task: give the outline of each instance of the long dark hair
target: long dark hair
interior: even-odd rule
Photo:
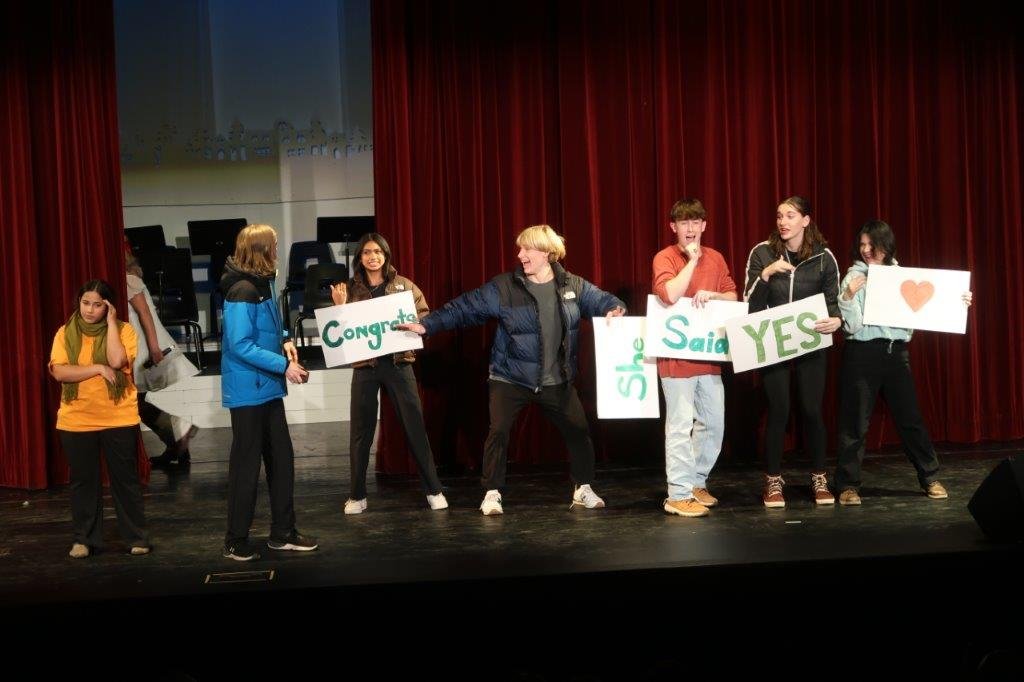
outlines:
[[[797,257],[802,261],[814,254],[819,245],[822,249],[827,247],[828,243],[823,236],[812,217],[804,231],[804,238]],[[779,202],[778,205],[789,205],[796,209],[801,216],[811,216],[811,205],[808,200],[798,195],[794,195]],[[783,256],[786,248],[776,228],[774,229],[768,239],[769,244],[776,256]]]
[[[865,222],[855,237],[851,253],[852,261],[863,261],[860,251],[860,240],[862,235],[867,235],[876,250],[881,249],[885,254],[883,262],[886,266],[893,263],[896,252],[896,238],[890,226],[885,222],[879,219],[875,219]]]
[[[114,303],[114,293],[112,288],[109,283],[101,279],[94,279],[87,282],[79,289],[75,299],[75,310],[79,309],[82,297],[86,292],[95,292],[99,294],[102,299]]]
[[[372,232],[364,235],[358,243],[356,250],[356,257],[353,269],[353,277],[358,276],[365,284],[367,277],[361,258],[363,249],[367,243],[374,242],[380,247],[384,254],[385,261],[382,269],[382,273],[385,280],[390,280],[394,275],[394,269],[392,266],[392,256],[390,246],[384,237],[380,233]]]

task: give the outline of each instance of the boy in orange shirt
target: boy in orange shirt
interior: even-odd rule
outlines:
[[[658,357],[658,370],[666,401],[665,446],[668,497],[662,505],[666,513],[689,517],[703,516],[719,501],[707,491],[707,478],[719,455],[724,434],[724,393],[720,363]],[[658,252],[653,259],[653,292],[668,306],[684,297],[691,298],[693,307],[701,307],[711,300],[737,300],[736,286],[723,257],[719,252],[700,243],[706,227],[706,210],[699,199],[683,198],[672,206],[669,226],[676,238],[676,243]]]

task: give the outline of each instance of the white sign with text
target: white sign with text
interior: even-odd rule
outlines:
[[[412,291],[407,291],[340,306],[333,306],[314,310],[327,368],[334,367],[393,353],[423,348],[422,338],[418,334],[394,329],[395,325],[408,322],[418,322]]]
[[[869,264],[865,295],[864,324],[964,334],[966,330],[968,308],[962,300],[962,295],[970,289],[971,272],[966,271],[901,267]]]
[[[832,335],[819,333],[814,330],[814,321],[829,317],[823,294],[818,294],[808,298],[727,321],[726,326],[734,372],[742,372],[783,362],[831,346],[833,342]]]
[[[645,317],[615,317],[608,319],[601,317],[593,319],[595,352],[597,400],[597,413],[599,419],[659,418],[660,410],[657,383],[657,368],[655,359],[645,359]]]
[[[746,302],[713,300],[701,307],[694,307],[691,298],[681,298],[671,306],[665,305],[656,295],[648,295],[645,349],[646,357],[657,357],[712,361],[727,361],[731,359],[725,327],[726,320],[747,315],[748,307]]]

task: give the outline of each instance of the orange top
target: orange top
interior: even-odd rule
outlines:
[[[683,297],[692,297],[698,290],[706,290],[721,293],[736,291],[737,287],[730,275],[727,264],[719,252],[707,246],[701,245],[701,255]],[[653,275],[652,290],[667,305],[672,305],[667,296],[666,283],[680,273],[689,262],[676,243],[656,253],[652,263]],[[721,373],[721,363],[716,362],[667,358],[657,358],[659,376],[673,378],[688,378],[701,375]]]
[[[105,379],[98,375],[79,382],[78,397],[69,404],[62,401],[58,410],[56,428],[64,431],[82,432],[136,425],[140,423],[137,404],[137,391],[131,374],[137,347],[137,337],[131,325],[126,323],[121,326],[120,337],[127,355],[126,365],[121,371],[128,375],[128,385],[123,399],[115,405],[109,396]],[[52,346],[49,365],[69,364],[65,344],[64,325],[55,334]],[[87,366],[93,364],[92,358],[94,338],[83,335],[82,346],[78,360],[79,365]]]

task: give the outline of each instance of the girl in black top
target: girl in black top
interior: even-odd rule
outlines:
[[[751,313],[786,304],[823,293],[830,317],[815,321],[815,332],[831,334],[840,328],[841,322],[837,301],[839,279],[837,263],[811,216],[810,203],[802,197],[794,196],[782,201],[777,208],[776,229],[768,239],[753,248],[748,259],[745,292]],[[761,373],[768,401],[768,410],[765,441],[767,468],[763,501],[767,508],[785,507],[781,466],[784,435],[789,416],[790,372],[795,369],[803,421],[804,444],[812,459],[811,487],[816,504],[834,504],[834,498],[828,487],[824,458],[826,437],[821,409],[826,377],[826,355],[822,349],[763,369]]]

